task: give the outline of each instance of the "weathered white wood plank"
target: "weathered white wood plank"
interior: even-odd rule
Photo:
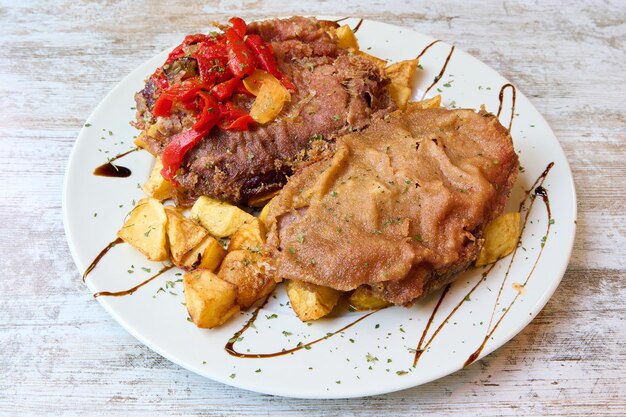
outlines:
[[[625,61],[626,9],[623,2],[525,2],[489,1],[478,4],[456,0],[431,3],[347,0],[342,2],[243,1],[167,2],[129,1],[0,1],[0,141],[3,151],[0,155],[0,214],[4,224],[0,239],[0,415],[212,415],[411,415],[429,413],[443,415],[626,415],[625,363],[626,235],[626,164],[622,161],[626,146],[625,81],[622,68]],[[431,384],[397,393],[365,399],[326,401],[307,401],[270,397],[238,390],[204,379],[178,367],[136,342],[93,301],[80,280],[67,249],[60,212],[63,173],[74,140],[82,124],[103,96],[132,69],[189,33],[207,30],[210,21],[238,14],[246,18],[295,14],[356,15],[402,25],[458,45],[512,80],[530,98],[552,126],[572,165],[579,198],[578,236],[570,266],[559,289],[541,314],[511,342],[475,365]]]

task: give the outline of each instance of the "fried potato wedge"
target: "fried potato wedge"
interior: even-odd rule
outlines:
[[[330,288],[304,282],[291,280],[286,283],[287,294],[292,307],[297,316],[303,321],[307,321],[316,320],[330,313],[338,302],[342,292]]]
[[[347,25],[343,25],[335,30],[335,34],[338,39],[338,46],[345,49],[359,50],[359,47],[357,39],[351,27]]]
[[[407,104],[410,99],[412,95],[412,89],[406,86],[394,83],[392,83],[387,86],[390,95],[400,110],[404,110],[406,108]]]
[[[205,328],[211,328],[219,326],[225,322],[232,316],[239,311],[239,307],[236,302],[237,292],[237,287],[220,279],[210,271],[206,270],[198,270],[185,274],[183,281],[186,305],[189,314],[192,320],[198,327]]]
[[[267,226],[266,222],[267,216],[269,212],[270,206],[273,200],[275,199],[272,199],[263,207],[258,217],[258,219],[262,222]]]
[[[350,305],[354,308],[358,310],[376,310],[381,309],[387,307],[392,304],[375,296],[370,288],[364,286],[360,286],[349,296],[348,301]]]
[[[155,164],[147,181],[142,187],[143,191],[149,196],[162,201],[171,197],[172,184],[163,178],[160,171],[164,168],[160,158],[157,156]]]
[[[238,288],[237,302],[242,308],[246,309],[253,305],[256,301],[266,296],[274,289],[276,282],[267,274],[260,255],[246,250],[236,250],[227,254],[220,267],[218,274],[219,278],[234,285]]]
[[[266,205],[270,200],[278,194],[280,190],[276,190],[271,192],[257,196],[254,197],[249,200],[247,204],[251,207],[262,207]]]
[[[145,255],[149,260],[156,261],[162,261],[167,259],[167,245],[166,232],[167,218],[164,207],[158,199],[150,198],[144,198],[139,201],[136,206],[129,215],[122,228],[117,232],[117,236],[137,249]]]
[[[145,133],[146,132],[141,132],[138,136],[133,142],[137,147],[148,150],[148,148],[147,144],[144,139]]]
[[[521,232],[521,216],[519,212],[505,213],[495,219],[486,226],[483,235],[484,239],[484,243],[480,253],[475,263],[476,267],[487,265],[495,262],[511,253],[515,248],[518,242]]]
[[[371,61],[382,71],[384,71],[384,70],[387,65],[387,61],[374,56],[362,51],[358,51],[357,54]]]
[[[181,261],[176,265],[184,270],[205,269],[215,272],[226,255],[226,251],[220,242],[211,236],[206,236],[198,245],[182,257]]]
[[[256,219],[253,221],[243,225],[231,236],[228,248],[228,252],[239,250],[246,250],[259,253],[266,240],[266,233],[265,225],[260,220]]]
[[[232,235],[238,228],[245,224],[255,221],[255,217],[235,206],[202,195],[196,202],[191,209],[191,217],[198,220],[201,225],[212,235],[216,237],[224,237]]]
[[[181,212],[171,207],[165,207],[166,216],[168,220],[167,225],[167,233],[171,257],[175,264],[180,263],[182,257],[200,243],[208,234],[206,230],[193,221],[184,217]]]
[[[417,68],[418,61],[417,59],[413,59],[395,63],[385,68],[385,73],[391,82],[388,86],[389,93],[400,109],[404,109],[412,95],[412,80]]]
[[[439,108],[441,105],[441,94],[431,98],[416,102],[409,102],[407,106],[408,111],[415,109],[422,109]]]
[[[281,111],[283,107],[291,98],[289,91],[274,76],[267,72],[257,69],[254,73],[243,81],[246,89],[257,96],[249,112],[250,116],[257,122],[261,124],[265,124],[270,122],[276,118]]]

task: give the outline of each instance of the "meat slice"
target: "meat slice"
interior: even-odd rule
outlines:
[[[280,188],[299,162],[317,158],[338,135],[364,128],[373,119],[380,118],[396,108],[386,89],[388,81],[376,65],[369,60],[338,47],[336,38],[328,32],[336,23],[301,17],[280,20],[276,19],[253,23],[248,26],[249,33],[256,33],[272,44],[280,71],[296,85],[297,90],[276,120],[265,126],[257,126],[246,132],[214,130],[187,155],[176,178],[179,184],[174,191],[177,205],[190,205],[198,196],[205,195],[236,203],[244,203]],[[173,136],[192,126],[196,119],[183,111],[164,117],[155,118],[151,112],[154,99],[155,86],[148,82],[144,89],[135,95],[138,111],[135,126],[151,133],[144,138],[152,154],[160,154]],[[168,77],[186,77],[194,75],[195,67],[188,57],[174,63],[168,71]],[[249,110],[253,100],[245,95],[236,95],[234,101],[237,106]]]
[[[269,229],[267,250],[277,278],[305,281],[345,291],[367,284],[382,298],[396,304],[406,304],[450,282],[474,261],[482,246],[482,232],[487,223],[502,213],[518,171],[518,160],[509,134],[493,115],[470,110],[420,109],[411,107],[405,112],[395,112],[383,120],[375,120],[368,129],[337,138],[335,154],[306,167],[294,174],[272,204],[268,215]]]

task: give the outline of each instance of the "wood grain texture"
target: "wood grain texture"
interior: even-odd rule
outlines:
[[[0,141],[3,151],[0,155],[0,212],[4,228],[0,240],[0,415],[128,416],[133,415],[274,416],[309,415],[499,415],[626,415],[625,299],[626,257],[626,115],[623,102],[626,93],[624,72],[626,29],[626,8],[623,2],[536,2],[486,1],[478,5],[459,0],[439,2],[341,1],[163,1],[0,1]],[[354,400],[306,401],[258,395],[204,379],[171,363],[131,338],[92,298],[81,282],[66,245],[61,215],[62,180],[67,160],[81,125],[103,96],[130,71],[187,33],[207,30],[210,21],[236,15],[246,18],[299,14],[343,15],[347,13],[402,25],[447,41],[477,57],[515,83],[530,98],[552,126],[570,162],[577,187],[579,209],[578,236],[568,271],[554,297],[534,321],[507,345],[468,368],[427,385],[387,395]]]

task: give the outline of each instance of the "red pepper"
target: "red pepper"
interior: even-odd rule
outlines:
[[[239,37],[243,38],[246,34],[247,30],[247,26],[244,20],[238,17],[232,17],[229,21],[232,25],[232,27],[238,35]]]
[[[236,78],[232,78],[232,79],[216,85],[211,89],[211,93],[220,101],[224,101],[228,99],[232,96],[234,90],[238,84],[241,84],[241,80]]]
[[[192,105],[197,93],[202,88],[208,88],[201,81],[199,77],[194,77],[186,80],[181,83],[172,86],[163,91],[154,104],[152,113],[156,116],[161,116],[168,117],[171,113],[171,109],[175,100],[182,102],[187,109],[196,108]]]
[[[282,83],[284,87],[291,91],[296,91],[295,85],[285,76],[279,71],[274,55],[273,50],[270,44],[266,44],[259,35],[251,34],[246,36],[245,44],[254,51],[261,67],[262,68],[277,78]]]
[[[236,78],[242,78],[253,73],[255,69],[254,59],[250,50],[246,45],[241,37],[237,33],[234,28],[230,28],[225,31],[225,36],[227,41],[228,61],[228,67]]]
[[[182,162],[186,153],[198,144],[205,136],[209,134],[219,118],[218,104],[213,97],[206,93],[198,92],[204,103],[200,116],[192,128],[175,136],[166,147],[161,156],[163,165],[161,174],[166,180],[173,181],[174,177]]]
[[[184,47],[191,45],[196,43],[205,41],[208,37],[202,34],[196,34],[194,35],[187,35],[181,44],[176,47],[168,56],[167,60],[165,61],[164,65],[170,64],[177,59],[181,58],[185,55],[184,51]]]
[[[221,129],[228,130],[249,130],[249,125],[254,123],[254,119],[245,111],[236,107],[231,102],[227,102],[224,104],[219,102],[220,114],[221,119],[218,125]]]

